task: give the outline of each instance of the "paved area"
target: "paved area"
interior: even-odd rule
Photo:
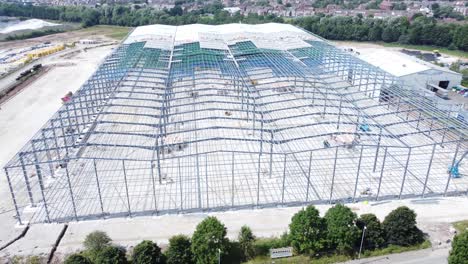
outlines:
[[[298,211],[301,207],[262,209],[233,211],[204,214],[172,215],[149,217],[126,218],[81,222],[72,222],[58,249],[58,254],[64,255],[79,249],[84,238],[88,233],[98,229],[106,231],[115,242],[130,247],[143,239],[151,239],[163,244],[173,235],[181,233],[190,235],[197,224],[210,214],[217,217],[227,226],[229,238],[235,238],[242,225],[249,225],[257,236],[264,237],[280,235],[287,230],[292,215]],[[2,167],[22,146],[50,117],[61,105],[60,99],[67,91],[75,91],[90,76],[104,56],[112,50],[109,46],[88,51],[68,59],[58,57],[49,63],[75,62],[67,66],[56,67],[25,89],[21,93],[2,105],[0,112],[0,146],[4,146],[0,152],[0,166]],[[448,223],[468,218],[468,199],[463,197],[402,200],[373,203],[348,204],[357,214],[374,213],[382,220],[392,210],[401,205],[407,205],[418,213],[418,222],[421,228],[433,236],[435,240],[443,242],[450,232]],[[32,226],[26,236],[0,252],[0,257],[17,255],[48,254],[59,233],[63,226],[62,224],[41,224]],[[7,185],[2,170],[0,177],[0,219],[2,225],[0,232],[0,247],[17,236],[23,227],[17,227]],[[411,262],[409,257],[395,257],[394,263],[444,263],[438,261],[445,259],[449,250],[445,248],[422,254],[414,253],[414,259],[425,259],[427,262]],[[329,207],[328,205],[318,205],[323,215]],[[391,263],[389,262],[374,262],[378,263]]]
[[[0,146],[2,146],[0,153],[0,167],[3,167],[8,161],[34,134],[53,114],[60,107],[61,103],[60,99],[66,92],[77,90],[81,85],[95,70],[100,61],[111,51],[112,47],[101,47],[103,48],[92,49],[85,53],[79,53],[75,56],[67,59],[62,58],[58,55],[43,59],[40,63],[49,64],[59,64],[46,74],[24,89],[18,95],[1,105],[0,112]],[[22,228],[15,228],[16,221],[13,217],[14,213],[10,194],[3,169],[0,172],[0,221],[4,228],[0,228],[0,246],[2,246],[13,238],[21,233]],[[50,232],[51,237],[55,240]]]
[[[197,224],[209,215],[217,216],[228,228],[228,238],[235,239],[242,225],[250,225],[256,236],[263,237],[278,236],[288,229],[291,218],[301,207],[289,207],[287,208],[276,208],[222,212],[202,214],[170,215],[151,217],[121,218],[71,223],[58,249],[57,254],[63,256],[82,248],[82,242],[87,234],[95,230],[102,230],[108,233],[115,243],[128,247],[132,246],[145,239],[151,239],[163,245],[167,243],[169,238],[176,234],[182,234],[191,235]],[[357,214],[374,213],[382,220],[392,210],[401,205],[405,205],[414,209],[418,215],[418,224],[423,230],[436,238],[432,242],[436,247],[437,241],[444,240],[440,248],[446,248],[450,245],[444,242],[451,237],[452,233],[442,231],[449,228],[450,222],[464,219],[468,219],[468,204],[466,198],[458,197],[430,200],[408,200],[394,201],[383,203],[367,203],[348,204]],[[48,253],[62,227],[60,224],[41,224],[32,226],[26,237],[1,252],[0,256],[25,255],[33,254],[44,255]],[[319,205],[322,216],[330,206],[326,205]],[[443,227],[432,231],[427,227],[435,224]]]
[[[356,260],[345,262],[345,264],[387,264],[391,263],[408,264],[426,264],[430,263],[439,264],[443,264],[448,263],[447,258],[449,252],[449,248],[445,248],[436,250],[428,249],[403,253],[384,256],[379,257]]]

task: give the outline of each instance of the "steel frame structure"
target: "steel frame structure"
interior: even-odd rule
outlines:
[[[466,150],[466,123],[455,118],[456,108],[442,110],[421,91],[405,86],[395,77],[358,59],[323,40],[307,40],[310,47],[278,50],[260,48],[248,40],[225,44],[225,50],[202,48],[198,42],[180,44],[173,41],[170,49],[147,48],[145,41],[122,44],[106,59],[92,76],[33,137],[4,168],[19,222],[62,222],[97,218],[273,206],[388,199],[434,195],[454,195],[467,192],[468,182],[467,178],[451,179],[446,171]]]

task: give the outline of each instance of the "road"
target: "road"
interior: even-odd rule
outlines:
[[[444,264],[449,262],[447,260],[449,252],[449,247],[434,250],[430,248],[422,250],[389,255],[370,258],[345,262],[342,264],[387,264],[391,263],[408,264]]]

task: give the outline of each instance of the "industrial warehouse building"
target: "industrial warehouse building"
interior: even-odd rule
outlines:
[[[261,25],[232,24],[215,26],[201,25],[173,26],[153,25],[136,28],[127,38],[100,66],[90,79],[58,111],[5,167],[19,222],[56,222],[111,217],[249,208],[388,199],[440,195],[456,195],[468,191],[468,177],[452,178],[447,172],[447,168],[458,162],[466,150],[467,125],[426,100],[423,90],[407,88],[396,76],[336,48],[325,40],[291,25],[269,23]],[[460,172],[465,175],[468,169],[462,166]]]
[[[406,89],[419,89],[425,92],[424,97],[432,104],[441,110],[451,112],[452,116],[466,122],[468,119],[468,98],[464,96],[452,91],[452,87],[461,86],[462,74],[450,70],[409,55],[401,52],[371,48],[364,48],[354,53],[357,57],[389,73],[398,78]]]
[[[360,50],[359,58],[397,77],[404,82],[407,86],[415,88],[433,90],[434,85],[443,89],[450,90],[453,86],[460,85],[462,78],[462,74],[447,69],[400,52],[391,51],[379,49],[373,49],[369,48]]]

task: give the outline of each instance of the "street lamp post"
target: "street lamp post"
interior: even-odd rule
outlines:
[[[365,225],[363,228],[363,231],[361,241],[359,252],[358,257],[359,260],[360,258],[362,249],[364,237],[365,236],[365,232],[367,228]]]

